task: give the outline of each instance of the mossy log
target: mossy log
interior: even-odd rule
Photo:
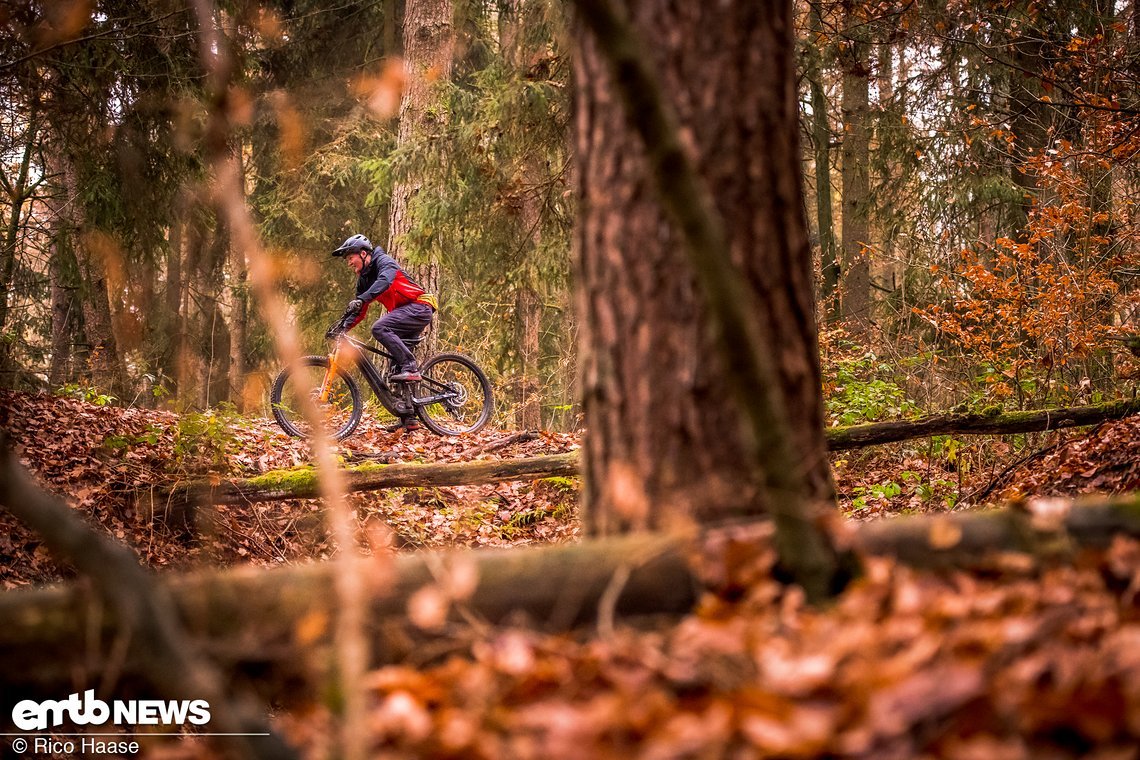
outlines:
[[[465,645],[471,632],[485,625],[526,621],[546,631],[557,631],[641,616],[680,616],[690,611],[701,593],[701,581],[689,563],[692,543],[673,536],[639,535],[552,547],[495,551],[431,553],[362,560],[358,568],[369,581],[368,631],[375,664],[428,661]],[[337,621],[331,562],[280,568],[244,568],[165,578],[165,584],[190,634],[232,680],[255,681],[267,697],[286,699],[302,680],[325,671]],[[1105,547],[1116,533],[1140,537],[1140,496],[1076,502],[1052,500],[996,511],[887,519],[860,525],[853,543],[863,554],[890,556],[915,567],[968,569],[989,566],[998,553],[1019,552],[1042,561],[1069,561],[1079,549]],[[129,682],[140,666],[112,611],[100,604],[84,583],[73,583],[47,589],[0,593],[0,686],[23,693],[64,694],[113,674]],[[438,627],[420,628],[408,621],[410,609],[457,597]]]
[[[394,464],[366,464],[345,469],[345,487],[347,492],[353,492],[405,487],[440,487],[492,483],[504,481],[575,475],[578,470],[578,456],[576,452],[527,458],[427,464],[406,463]],[[178,513],[191,504],[204,503],[224,505],[319,497],[318,473],[312,466],[288,470],[272,471],[252,478],[210,481],[204,480],[181,484],[164,493],[146,495],[154,511]]]
[[[427,553],[361,560],[356,569],[365,575],[371,601],[366,616],[375,664],[431,658],[447,651],[458,625],[478,621],[478,625],[525,621],[544,631],[564,631],[593,622],[647,615],[681,615],[693,606],[699,592],[678,540],[657,535],[640,535],[568,545],[501,551]],[[187,630],[231,679],[257,681],[267,697],[284,698],[299,680],[321,672],[330,661],[337,618],[333,562],[279,568],[242,568],[171,577],[164,582]],[[78,684],[97,684],[110,674],[129,682],[138,677],[141,659],[120,630],[113,611],[100,604],[84,583],[72,583],[53,588],[0,593],[0,692],[9,687],[22,693],[66,694]],[[451,598],[450,613],[438,629],[424,630],[409,622],[408,610],[420,589],[428,589],[427,606]]]
[[[935,435],[966,434],[982,434],[1003,435],[1045,431],[1096,424],[1129,416],[1140,412],[1140,399],[1102,404],[1021,412],[1003,412],[997,407],[974,413],[950,413],[926,416],[912,420],[893,421],[832,428],[827,430],[828,449],[835,451],[889,443]]]
[[[1045,431],[1100,423],[1140,412],[1140,400],[1025,412],[948,413],[914,419],[831,428],[826,431],[829,450],[836,451],[895,442],[932,435],[955,434],[1010,434]],[[519,459],[430,464],[367,464],[346,470],[347,490],[351,492],[400,487],[442,487],[574,475],[579,471],[579,457],[576,451],[562,454]],[[318,497],[317,473],[312,467],[270,472],[248,479],[191,482],[179,485],[163,493],[146,492],[145,498],[154,512],[185,516],[194,503],[234,504]]]

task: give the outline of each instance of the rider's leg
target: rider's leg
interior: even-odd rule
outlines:
[[[410,370],[414,372],[417,368],[414,356],[404,343],[402,339],[416,336],[430,323],[434,312],[430,305],[416,302],[400,307],[384,315],[373,324],[372,333],[378,342],[391,354],[397,374]]]

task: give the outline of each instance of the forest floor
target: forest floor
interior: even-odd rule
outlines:
[[[831,608],[813,609],[771,579],[772,554],[704,546],[704,570],[713,587],[691,616],[647,630],[620,629],[570,638],[508,628],[487,631],[467,654],[426,668],[386,667],[368,675],[376,756],[537,757],[759,757],[1140,758],[1140,543],[1119,539],[1109,550],[1080,556],[1075,563],[1045,566],[1023,557],[1003,557],[988,573],[919,573],[880,559]],[[93,405],[72,398],[0,394],[0,426],[10,433],[24,462],[43,482],[133,549],[151,567],[169,569],[249,563],[270,565],[329,556],[316,500],[219,508],[215,531],[188,545],[184,536],[136,518],[132,496],[138,489],[210,473],[235,478],[305,462],[306,445],[282,435],[271,423],[225,415],[186,415]],[[1009,439],[919,441],[845,453],[832,461],[844,513],[856,518],[972,507],[1018,497],[1140,489],[1140,417],[1084,430],[1020,440],[1020,454]],[[397,547],[501,546],[577,540],[576,484],[572,478],[521,483],[355,494],[349,497],[364,519],[384,524]],[[576,435],[547,434],[510,443],[515,434],[498,430],[449,441],[426,433],[390,434],[368,425],[338,450],[344,461],[460,461],[476,456],[518,457],[567,451],[579,445]],[[0,584],[9,589],[67,577],[29,532],[0,514]],[[333,717],[316,704],[310,711],[279,714],[276,725],[311,758],[326,756]]]

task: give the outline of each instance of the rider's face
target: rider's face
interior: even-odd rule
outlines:
[[[359,275],[367,263],[363,252],[358,251],[346,257],[346,261],[356,274]]]

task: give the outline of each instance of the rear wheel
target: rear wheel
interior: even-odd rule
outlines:
[[[493,412],[493,399],[491,385],[484,372],[471,358],[458,354],[439,354],[425,363],[421,371],[424,380],[416,384],[413,395],[417,401],[417,414],[428,429],[439,435],[456,435],[477,431],[487,424]]]
[[[314,429],[303,413],[302,394],[308,394],[316,404],[328,433],[338,440],[343,440],[353,433],[362,418],[363,406],[358,387],[353,379],[339,369],[331,380],[326,400],[321,402],[319,398],[320,390],[328,370],[328,359],[324,356],[309,356],[302,359],[302,368],[298,373],[286,368],[278,375],[273,384],[270,397],[272,412],[277,422],[288,435],[306,438],[310,437]]]

